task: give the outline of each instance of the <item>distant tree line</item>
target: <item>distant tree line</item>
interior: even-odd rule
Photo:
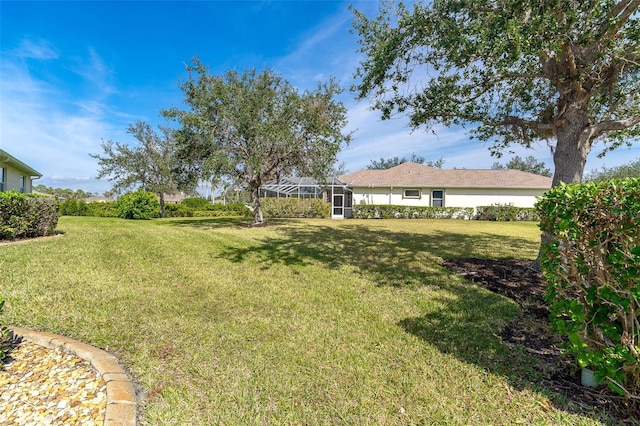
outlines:
[[[431,167],[437,168],[441,168],[444,164],[445,160],[441,157],[437,160],[426,161],[425,157],[416,155],[417,154],[413,153],[410,158],[396,156],[386,159],[382,157],[378,160],[371,160],[371,164],[367,166],[367,169],[373,170],[378,169],[389,169],[391,168],[407,162],[412,162],[425,165]]]
[[[32,187],[32,191],[54,196],[63,199],[75,199],[73,200],[85,199],[97,195],[96,194],[79,189],[75,190],[71,189],[58,188],[48,187],[42,184],[39,184]]]

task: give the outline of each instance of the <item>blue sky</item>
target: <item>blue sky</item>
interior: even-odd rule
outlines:
[[[88,153],[102,153],[100,145],[103,140],[134,142],[125,128],[139,119],[155,125],[166,123],[158,111],[173,106],[181,107],[182,94],[177,86],[186,76],[185,65],[197,56],[217,75],[230,69],[271,68],[301,90],[315,88],[318,82],[334,76],[346,90],[353,82],[353,75],[360,59],[356,35],[351,32],[353,17],[349,4],[373,17],[379,4],[375,1],[206,1],[182,2],[160,1],[43,1],[10,1],[0,0],[0,147],[42,173],[44,177],[35,183],[102,193],[111,187],[109,181],[96,181],[97,163]],[[378,112],[370,111],[367,101],[357,102],[347,89],[340,99],[348,107],[349,131],[353,131],[353,142],[341,152],[339,159],[350,172],[364,168],[374,159],[417,154],[429,160],[445,159],[444,168],[489,168],[496,161],[506,162],[511,156],[495,159],[481,142],[471,141],[463,129],[436,128],[436,133],[408,130],[406,117],[381,122]],[[602,159],[595,158],[600,149],[596,146],[587,163],[586,170],[618,166],[640,157],[640,146],[621,149]],[[517,156],[534,155],[552,168],[551,156],[545,143],[532,150],[516,149]]]

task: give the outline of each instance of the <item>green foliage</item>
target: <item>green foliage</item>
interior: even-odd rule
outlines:
[[[504,165],[498,162],[494,163],[491,168],[494,169],[512,169],[519,170],[547,177],[551,177],[552,173],[550,169],[546,167],[545,163],[537,160],[535,157],[530,155],[523,159],[519,156],[515,156]]]
[[[112,181],[114,181],[113,190],[119,192],[140,185],[149,191],[159,194],[169,194],[174,193],[181,187],[188,187],[179,183],[179,178],[175,172],[175,161],[176,143],[172,130],[165,127],[159,127],[163,135],[159,135],[145,122],[139,121],[128,126],[128,133],[132,134],[140,144],[132,148],[126,144],[109,140],[101,144],[103,151],[103,156],[96,154],[89,155],[98,160],[99,168],[98,178],[108,177]]]
[[[162,112],[166,117],[177,120],[183,127],[177,133],[181,174],[191,180],[212,175],[227,176],[233,181],[241,183],[251,192],[254,209],[254,222],[263,221],[258,190],[262,182],[273,180],[282,175],[297,175],[323,178],[334,163],[340,148],[350,140],[350,136],[342,133],[346,123],[346,109],[342,103],[333,99],[343,90],[334,80],[318,85],[317,90],[301,92],[270,69],[260,72],[252,69],[242,72],[230,71],[220,76],[211,75],[199,59],[194,59],[193,64],[187,67],[189,79],[181,85],[189,110],[170,109]]]
[[[240,202],[225,204],[209,204],[202,210],[209,212],[218,212],[217,216],[247,216],[251,215],[251,210],[244,204]]]
[[[194,217],[194,210],[193,208],[183,204],[166,204],[165,207],[166,217]]]
[[[125,194],[117,199],[114,204],[114,207],[118,215],[118,217],[126,219],[143,219],[147,220],[152,218],[159,217],[160,213],[160,206],[157,196],[153,193],[141,190]]]
[[[640,22],[637,2],[571,0],[548,2],[524,2],[519,0],[425,1],[413,2],[385,2],[380,6],[378,16],[371,18],[356,10],[355,26],[364,59],[356,71],[354,88],[359,99],[373,99],[373,107],[381,112],[383,120],[407,113],[412,127],[458,126],[468,124],[477,139],[494,142],[490,147],[492,154],[501,155],[509,145],[516,143],[529,147],[536,141],[556,140],[554,155],[559,158],[554,176],[555,181],[580,182],[588,153],[596,139],[605,141],[605,151],[634,143],[640,135],[640,62],[637,57]]]
[[[616,167],[610,168],[603,167],[601,170],[591,172],[585,176],[585,181],[599,181],[615,179],[634,178],[640,177],[640,158],[637,159],[627,164]]]
[[[118,214],[114,206],[115,202],[91,202],[86,204],[86,208],[85,213],[86,216],[101,217],[118,217]]]
[[[274,218],[329,218],[331,213],[331,204],[321,199],[278,198],[263,198],[261,201],[265,217]]]
[[[518,207],[511,205],[506,205],[497,204],[489,206],[480,206],[476,207],[476,214],[475,219],[481,220],[496,221],[539,221],[540,217],[535,208],[528,208]]]
[[[186,198],[181,201],[181,204],[194,209],[201,209],[210,204],[209,200],[208,200],[204,198],[199,197],[195,198]]]
[[[542,246],[541,269],[548,283],[548,300],[550,304],[552,324],[555,330],[569,337],[568,351],[576,356],[579,365],[593,369],[598,380],[605,380],[610,389],[627,396],[640,396],[640,331],[638,314],[640,310],[640,178],[583,184],[563,185],[553,188],[536,205],[541,216],[540,229],[553,237]]]
[[[371,160],[371,164],[367,166],[367,169],[389,169],[396,166],[406,162],[412,162],[429,166],[429,167],[440,168],[444,165],[444,160],[442,157],[434,161],[432,160],[425,162],[425,158],[421,156],[417,156],[414,152],[408,160],[405,156],[401,158],[397,156],[392,157],[388,159],[380,158],[380,160]]]
[[[75,190],[69,189],[48,187],[42,184],[37,185],[33,186],[32,190],[40,193],[52,195],[61,199],[65,199],[66,200],[70,199],[81,200],[93,196],[94,194],[84,191],[80,189]]]
[[[473,216],[473,208],[443,207],[421,206],[373,205],[355,205],[353,208],[353,218],[360,219],[415,219],[419,218],[424,219],[471,219]]]
[[[70,199],[60,203],[59,211],[61,216],[67,215],[68,216],[82,216],[105,217],[118,217],[118,214],[114,207],[114,202],[98,202],[96,201],[87,203],[82,200]]]
[[[52,234],[58,222],[58,207],[56,201],[51,198],[37,197],[31,194],[25,194],[12,190],[13,191],[0,192],[0,240],[7,239],[29,238],[43,236]]]
[[[83,200],[73,199],[68,199],[60,203],[59,214],[62,216],[68,215],[69,216],[87,216],[87,204]]]
[[[0,321],[0,362],[6,358],[10,349],[9,347],[11,334],[9,329],[4,325],[2,321]],[[0,297],[0,318],[4,311],[5,300]]]

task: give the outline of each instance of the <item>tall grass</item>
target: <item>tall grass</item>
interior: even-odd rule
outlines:
[[[145,390],[144,415],[149,425],[297,425],[513,424],[517,423],[598,424],[597,416],[582,415],[558,404],[533,384],[540,379],[530,366],[533,361],[524,350],[506,348],[497,337],[502,325],[518,316],[518,307],[510,301],[463,280],[439,266],[442,259],[456,257],[510,257],[535,259],[540,236],[536,224],[453,221],[370,221],[292,220],[261,228],[238,227],[240,219],[223,218],[140,221],[84,217],[62,217],[59,226],[61,237],[0,246],[1,296],[6,298],[5,321],[14,325],[66,335],[114,352]]]

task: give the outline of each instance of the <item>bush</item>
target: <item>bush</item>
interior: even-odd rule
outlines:
[[[60,216],[87,216],[87,207],[86,203],[82,200],[68,199],[60,204],[59,212]]]
[[[475,219],[479,220],[496,221],[533,221],[537,222],[541,219],[535,208],[528,208],[518,207],[511,205],[506,205],[496,204],[489,206],[480,206],[476,207],[476,215]]]
[[[225,204],[209,204],[204,207],[196,212],[196,216],[251,216],[251,211],[245,204],[238,202],[237,203]]]
[[[0,364],[6,357],[10,349],[11,338],[11,334],[9,329],[0,321]],[[3,314],[5,301],[4,299],[0,299],[0,316]]]
[[[85,213],[86,216],[101,217],[118,217],[118,213],[114,206],[115,202],[98,202],[94,201],[86,204],[86,208]]]
[[[353,208],[353,218],[360,219],[433,219],[471,219],[473,215],[473,208],[443,207],[419,206],[376,205],[355,205]]]
[[[604,381],[613,390],[628,397],[640,397],[640,325],[638,321],[640,304],[640,178],[595,183],[562,185],[553,188],[536,204],[541,217],[540,229],[550,236],[542,247],[541,268],[548,285],[547,301],[550,305],[552,325],[555,331],[568,335],[567,351],[577,357],[578,365],[594,370],[597,381]]]
[[[194,209],[182,204],[165,204],[165,211],[166,217],[194,217]]]
[[[158,197],[153,193],[142,190],[137,190],[137,191],[125,194],[117,199],[114,204],[118,217],[126,219],[141,219],[146,220],[160,216],[160,209]]]
[[[195,198],[186,198],[181,201],[181,204],[187,207],[197,210],[203,209],[206,206],[210,204],[209,200],[208,200],[204,198],[199,197]]]
[[[6,239],[29,238],[49,235],[53,233],[58,221],[58,207],[56,202],[53,198],[37,197],[31,194],[25,194],[13,191],[0,192],[0,239]]]
[[[277,198],[266,197],[260,199],[264,217],[273,218],[328,218],[331,214],[331,204],[321,199]]]

